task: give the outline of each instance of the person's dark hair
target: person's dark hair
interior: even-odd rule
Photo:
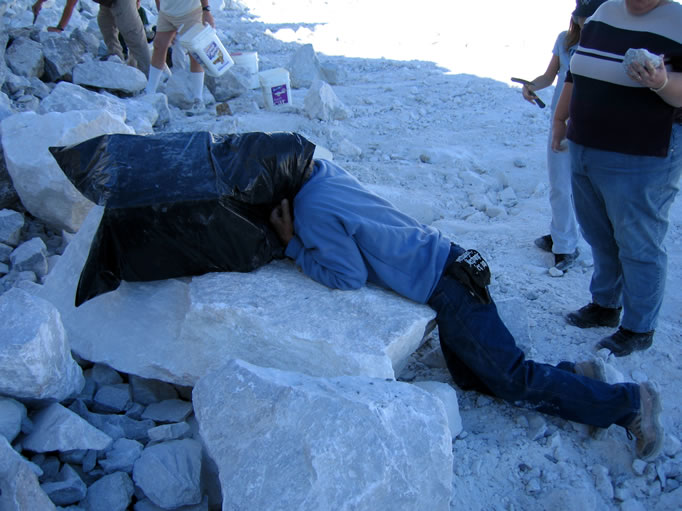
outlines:
[[[564,46],[566,50],[567,50],[579,42],[581,31],[580,25],[571,18],[569,26],[564,42]]]

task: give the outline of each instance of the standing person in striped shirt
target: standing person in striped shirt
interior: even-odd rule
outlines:
[[[682,164],[682,4],[668,0],[610,0],[599,7],[585,24],[554,116],[552,147],[559,152],[563,138],[568,138],[572,164],[572,183],[577,219],[593,254],[594,268],[590,287],[592,302],[567,316],[567,322],[579,327],[619,326],[618,330],[598,343],[597,348],[608,348],[615,356],[625,356],[652,346],[656,323],[663,299],[668,259],[663,243],[668,228],[670,208],[678,191]],[[629,49],[646,49],[651,55],[646,61],[625,64],[624,56]]]

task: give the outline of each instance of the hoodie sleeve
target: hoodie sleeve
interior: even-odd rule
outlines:
[[[306,275],[318,282],[331,288],[345,290],[362,288],[365,284],[368,276],[367,267],[354,240],[339,221],[331,217],[323,218],[318,214],[313,217],[315,221],[304,224],[295,220],[295,234],[286,249],[285,254],[294,260]]]

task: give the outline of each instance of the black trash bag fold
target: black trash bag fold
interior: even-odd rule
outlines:
[[[302,185],[306,169],[311,163],[315,145],[295,133],[253,133],[217,135],[205,131],[148,136],[126,135],[103,135],[72,146],[49,149],[68,178],[82,194],[105,209],[79,280],[75,301],[76,307],[97,295],[116,289],[122,281],[147,281],[197,275],[217,271],[250,271],[284,255],[282,246],[269,224],[270,211],[285,197],[291,201]]]

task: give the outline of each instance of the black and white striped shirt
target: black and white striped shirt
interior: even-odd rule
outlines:
[[[587,21],[582,31],[579,45],[572,59],[567,81],[572,81],[574,85],[570,106],[570,118],[567,137],[572,141],[590,147],[629,154],[659,156],[667,156],[672,126],[679,111],[666,103],[655,93],[629,78],[623,65],[624,55],[629,48],[644,48],[657,55],[664,54],[667,71],[682,71],[682,5],[675,3],[661,5],[644,15],[634,16],[627,11],[624,0],[612,0],[603,4]]]

